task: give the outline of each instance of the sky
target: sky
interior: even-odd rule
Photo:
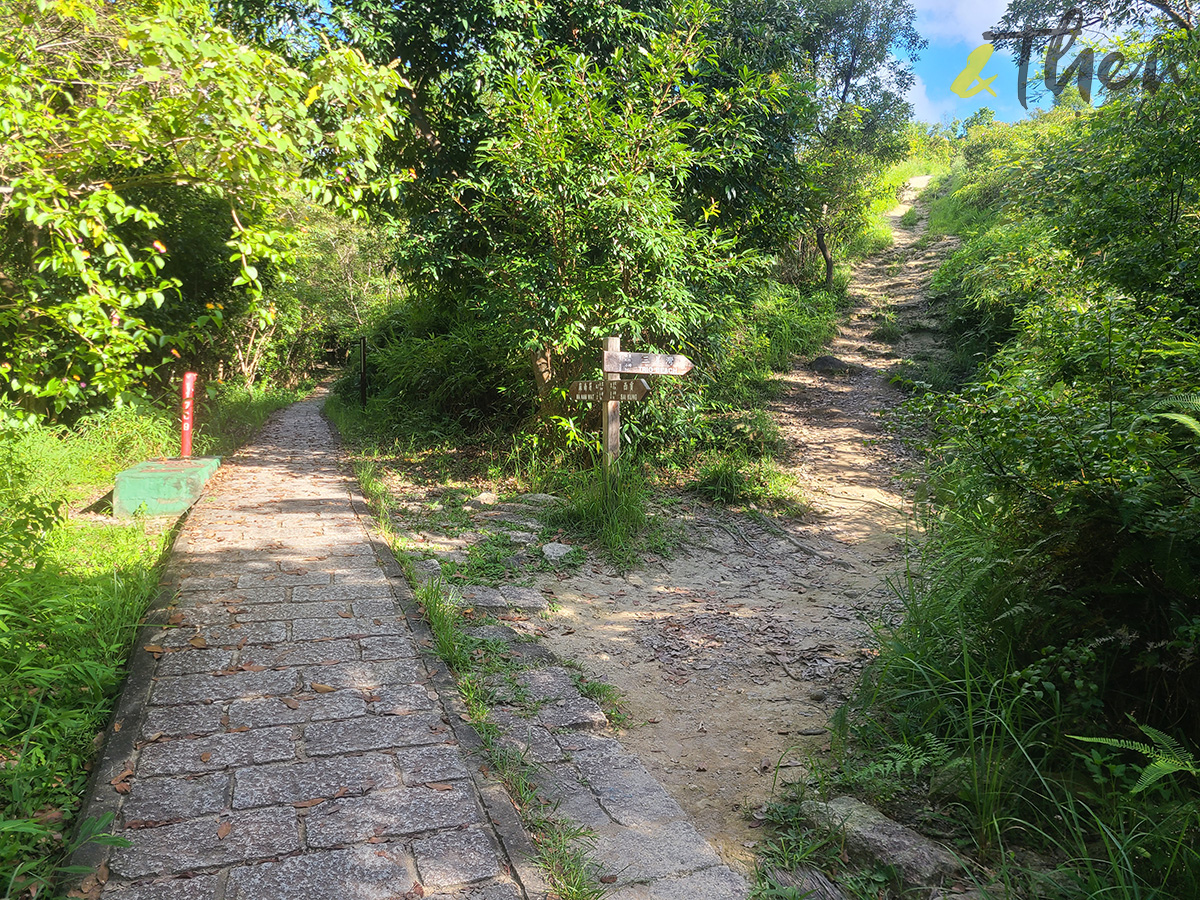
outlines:
[[[918,120],[932,123],[963,119],[984,106],[991,108],[1000,120],[1014,122],[1028,115],[1017,100],[1017,66],[1014,58],[997,51],[984,67],[981,78],[998,76],[992,84],[996,98],[985,90],[966,100],[950,91],[950,84],[964,67],[970,52],[985,43],[981,34],[996,24],[1008,8],[1005,0],[913,0],[917,12],[916,29],[929,43],[914,65],[916,80],[908,96]],[[1036,106],[1031,96],[1030,108]]]

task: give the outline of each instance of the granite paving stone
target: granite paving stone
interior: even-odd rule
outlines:
[[[466,781],[451,782],[449,790],[437,790],[423,786],[407,787],[396,790],[374,792],[366,797],[341,799],[322,804],[310,810],[306,820],[307,841],[310,847],[332,847],[364,841],[374,837],[401,836],[437,829],[469,825],[481,820],[481,814]]]
[[[355,640],[342,638],[337,640],[287,642],[274,644],[269,647],[256,646],[244,648],[241,652],[241,659],[273,667],[280,666],[303,666],[326,663],[327,661],[342,662],[354,660],[359,657],[359,645]],[[389,660],[395,657],[381,657]]]
[[[232,702],[228,714],[228,723],[230,728],[290,725],[326,720],[345,720],[367,714],[367,704],[363,696],[347,691],[337,691],[330,693],[307,693],[285,698],[275,697]]]
[[[438,888],[481,881],[500,875],[500,869],[497,851],[488,834],[481,829],[471,828],[459,831],[439,831],[413,840],[413,849],[422,883],[425,888]]]
[[[194,675],[166,676],[157,679],[151,691],[149,702],[153,705],[176,705],[208,700],[221,700],[290,694],[297,688],[297,675],[295,671],[267,669],[263,671],[246,671],[225,675],[198,674]]]
[[[156,822],[169,822],[215,814],[228,805],[228,797],[232,779],[230,774],[221,772],[187,779],[163,778],[140,778],[133,782],[130,792],[122,806],[122,821],[127,824],[133,821]]]
[[[616,886],[678,876],[679,874],[720,866],[721,862],[709,845],[689,822],[678,821],[643,829],[611,825],[597,828],[593,856],[603,866],[606,873],[616,875]]]
[[[659,879],[647,884],[629,885],[607,896],[607,900],[695,900],[702,898],[734,898],[747,896],[748,888],[745,878],[724,866],[716,866],[680,876]]]
[[[537,715],[538,721],[549,728],[578,730],[583,729],[601,729],[607,727],[607,718],[598,705],[590,699],[580,696],[568,699],[561,699],[541,708]]]
[[[370,695],[375,698],[369,705],[371,712],[380,715],[407,715],[416,711],[432,709],[437,705],[436,693],[432,698],[429,691],[417,684],[406,684],[393,687],[379,688]]]
[[[337,688],[345,688],[373,692],[388,686],[412,684],[423,674],[416,659],[383,661],[356,661],[323,666],[312,666],[301,669],[301,677],[305,684],[315,681]]]
[[[225,893],[225,900],[394,900],[408,896],[416,883],[413,861],[403,849],[391,844],[312,852],[279,861],[231,869]]]
[[[363,637],[385,635],[397,635],[407,633],[404,624],[392,617],[376,619],[343,618],[323,619],[305,619],[295,621],[292,626],[292,639],[296,641],[311,640],[320,640],[328,638]]]
[[[215,703],[161,707],[148,707],[142,729],[142,735],[147,739],[157,735],[168,737],[181,737],[185,735],[200,735],[212,733],[222,729],[223,706]]]
[[[138,776],[198,774],[220,770],[229,767],[294,758],[296,752],[291,728],[262,728],[241,732],[216,734],[195,739],[182,738],[149,744],[141,752],[137,769]]]
[[[381,636],[370,636],[359,639],[363,659],[370,660],[387,660],[418,656],[418,651],[410,636],[403,634],[396,636],[389,635]]]
[[[243,646],[247,644],[264,644],[284,641],[287,637],[286,622],[255,622],[244,624],[215,625],[196,629],[175,629],[162,633],[155,642],[165,647],[190,647],[193,639],[202,638],[209,648]],[[202,646],[198,649],[206,649]]]
[[[312,756],[326,756],[348,752],[363,751],[392,747],[404,747],[445,742],[448,730],[438,712],[420,712],[405,716],[369,716],[342,722],[319,722],[305,726],[305,743],[308,754]]]
[[[110,900],[215,900],[218,887],[217,877],[203,875],[198,877],[163,879],[131,885],[114,882],[108,884],[102,896]]]
[[[123,878],[132,878],[211,867],[272,857],[302,849],[295,810],[288,808],[244,811],[225,817],[212,816],[154,828],[138,829],[132,847],[115,849],[110,867],[113,874]]]
[[[389,584],[382,582],[368,584],[336,584],[317,586],[298,587],[294,589],[293,598],[296,602],[325,602],[348,601],[373,598],[391,598],[393,594]]]
[[[434,745],[420,748],[397,751],[395,755],[395,760],[405,784],[410,786],[466,778],[469,774],[463,760],[462,754],[456,746]]]
[[[229,667],[233,660],[233,651],[221,649],[207,650],[190,649],[185,651],[164,654],[159,661],[157,672],[158,676],[184,675],[216,672]]]
[[[340,793],[345,796],[362,795],[374,788],[394,788],[402,785],[394,757],[384,754],[373,754],[363,756],[261,766],[247,766],[237,770],[233,798],[233,808],[238,809],[272,805],[290,804],[321,798],[329,799]]]

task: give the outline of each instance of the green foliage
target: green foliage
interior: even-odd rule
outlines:
[[[547,524],[562,526],[585,540],[594,542],[613,564],[622,569],[630,569],[639,557],[639,550],[646,548],[661,550],[666,549],[664,527],[648,516],[645,477],[639,466],[627,459],[621,461],[608,473],[601,466],[581,471],[572,478],[567,503],[548,512]]]
[[[1075,736],[1076,740],[1088,741],[1126,750],[1138,752],[1150,760],[1130,792],[1136,794],[1148,789],[1161,779],[1176,772],[1184,772],[1193,776],[1200,776],[1200,765],[1193,754],[1183,748],[1181,744],[1169,735],[1147,725],[1139,725],[1140,729],[1152,740],[1153,745],[1135,741],[1102,737]]]
[[[292,189],[347,208],[373,190],[395,189],[394,178],[379,178],[374,157],[398,116],[389,98],[402,82],[394,71],[370,66],[354,51],[333,48],[299,72],[268,52],[243,46],[213,24],[206,5],[176,0],[152,7],[31,0],[6,6],[0,17],[0,180],[7,186],[0,200],[0,283],[7,301],[0,309],[0,342],[5,348],[6,395],[33,411],[56,413],[88,406],[96,398],[117,398],[146,378],[177,337],[150,324],[148,309],[173,303],[182,282],[167,275],[163,223],[179,190],[221,199],[227,214],[225,249],[238,270],[231,283],[257,296],[262,287],[258,266],[287,260],[294,240],[268,216],[274,203]],[[213,303],[189,324],[205,333],[221,325],[222,311]],[[257,306],[254,314],[269,321],[269,307]]]
[[[951,755],[936,776],[943,795],[933,802],[965,825],[956,835],[998,866],[1006,888],[1015,895],[1189,897],[1200,885],[1200,807],[1193,782],[1164,779],[1170,771],[1193,772],[1195,760],[1183,749],[1200,737],[1200,709],[1193,687],[1200,655],[1200,475],[1194,393],[1200,371],[1194,256],[1200,161],[1193,146],[1171,130],[1193,128],[1195,78],[1139,98],[1113,98],[1095,111],[1056,110],[1014,125],[975,121],[960,140],[963,153],[930,210],[930,231],[959,232],[967,241],[935,277],[935,295],[945,306],[961,383],[911,402],[908,410],[925,431],[928,534],[919,565],[897,587],[906,605],[903,623],[881,635],[881,650],[849,717],[863,750],[862,778],[922,791],[921,778],[896,779],[871,769],[934,737]],[[1067,858],[1053,878],[1021,869],[1009,855],[1018,846],[1061,851]],[[1138,778],[1118,750],[1145,752],[1152,760]],[[1183,43],[1177,59],[1194,68],[1193,45]],[[1071,732],[1093,745],[1082,754]],[[1130,735],[1127,716],[1146,724]]]

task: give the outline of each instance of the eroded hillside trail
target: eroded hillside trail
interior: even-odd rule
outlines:
[[[622,576],[591,565],[572,574],[541,575],[536,585],[558,602],[559,612],[534,627],[558,656],[578,662],[621,689],[630,720],[620,739],[674,796],[727,863],[748,872],[758,836],[749,813],[770,798],[776,777],[794,781],[810,752],[828,745],[827,723],[871,653],[870,622],[894,618],[899,609],[884,578],[901,567],[910,512],[895,477],[910,463],[880,428],[879,412],[894,407],[904,396],[888,382],[887,371],[898,359],[927,351],[936,341],[922,295],[949,242],[922,247],[923,222],[906,227],[899,222],[930,178],[912,179],[889,218],[895,234],[894,246],[856,267],[851,284],[853,309],[827,352],[847,366],[844,375],[804,363],[783,378],[787,390],[770,406],[788,446],[785,465],[795,474],[813,508],[803,519],[768,522],[686,500],[670,510],[684,524],[689,540],[674,557]],[[900,339],[890,345],[873,336],[891,309],[895,313]]]

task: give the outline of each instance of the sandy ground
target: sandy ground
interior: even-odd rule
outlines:
[[[879,412],[895,406],[904,396],[887,382],[886,370],[900,358],[928,348],[933,338],[923,319],[923,291],[948,247],[912,248],[924,226],[904,227],[898,222],[928,178],[914,179],[891,216],[895,246],[857,267],[851,285],[855,308],[826,352],[859,368],[850,374],[821,374],[804,364],[783,377],[787,391],[770,407],[789,446],[786,461],[813,507],[803,519],[764,522],[686,500],[666,512],[683,522],[689,541],[675,556],[622,576],[591,565],[568,575],[544,575],[537,585],[557,600],[559,612],[535,626],[556,654],[576,661],[621,689],[630,720],[620,737],[686,810],[728,863],[748,872],[758,836],[751,812],[770,798],[777,781],[800,778],[809,755],[828,747],[827,721],[872,653],[870,624],[896,617],[900,610],[884,579],[901,569],[910,529],[909,509],[894,476],[908,466],[901,449],[880,429]],[[903,332],[899,342],[883,343],[870,337],[886,307],[893,309]]]

